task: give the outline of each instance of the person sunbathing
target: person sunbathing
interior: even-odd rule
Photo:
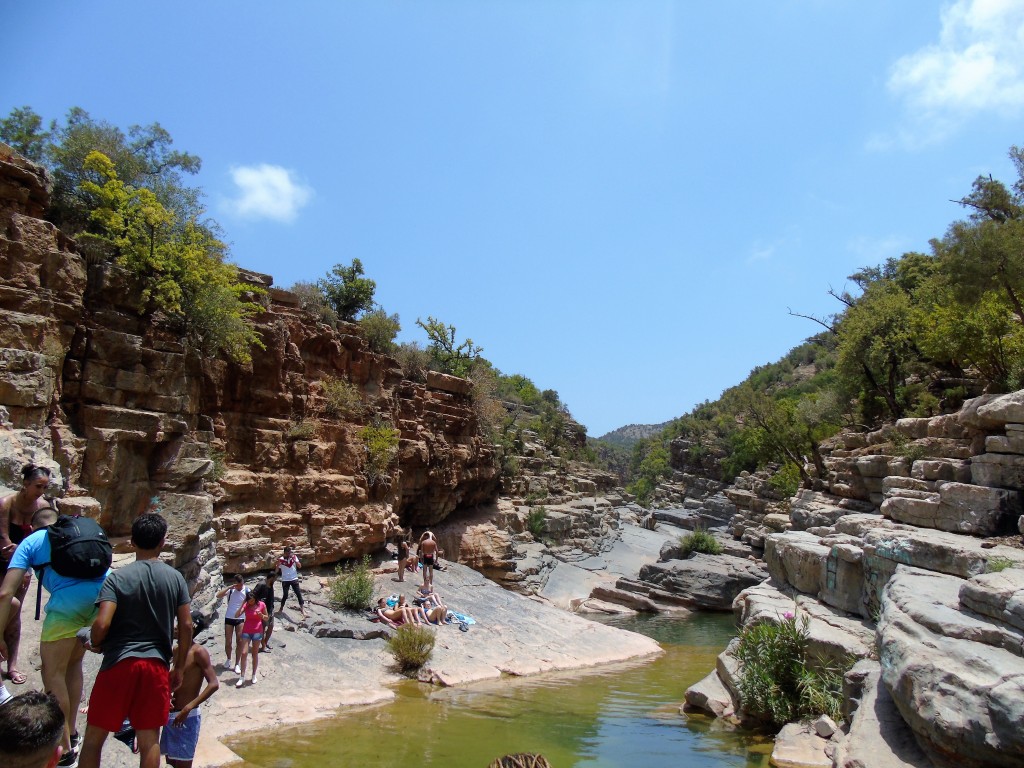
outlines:
[[[393,609],[389,607],[385,598],[380,598],[377,604],[376,615],[379,620],[391,627],[396,628],[402,624],[409,623],[413,621],[410,609],[407,606],[404,610],[397,607]]]

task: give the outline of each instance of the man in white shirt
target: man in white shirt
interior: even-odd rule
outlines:
[[[277,560],[277,570],[280,574],[283,592],[279,614],[283,612],[290,588],[294,591],[299,603],[301,612],[305,618],[308,614],[304,606],[303,597],[299,586],[298,571],[301,567],[298,557],[294,555],[290,546],[285,546],[283,556]]]

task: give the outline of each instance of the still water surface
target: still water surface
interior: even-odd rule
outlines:
[[[661,642],[667,653],[654,660],[592,671],[479,684],[463,689],[438,689],[412,682],[401,684],[393,704],[350,711],[335,718],[235,740],[230,744],[250,768],[332,768],[339,765],[390,768],[484,768],[495,758],[514,752],[541,752],[555,768],[767,768],[772,739],[730,731],[710,719],[678,714],[686,688],[706,675],[735,631],[731,615],[699,614],[684,618],[636,617],[607,622],[651,636]]]

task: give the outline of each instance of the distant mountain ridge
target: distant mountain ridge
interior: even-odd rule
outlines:
[[[629,448],[641,439],[647,438],[662,431],[670,422],[666,422],[651,425],[631,424],[615,429],[596,439],[614,445]]]

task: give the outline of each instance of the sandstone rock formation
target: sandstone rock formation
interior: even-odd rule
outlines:
[[[242,272],[243,279],[267,289],[265,312],[256,320],[266,349],[255,349],[251,365],[202,356],[185,344],[163,317],[139,314],[136,288],[113,263],[90,263],[60,231],[42,218],[48,199],[46,172],[0,145],[0,465],[0,482],[14,490],[20,464],[30,459],[54,466],[57,491],[70,507],[94,516],[114,535],[125,534],[135,516],[147,508],[159,508],[172,520],[173,557],[204,601],[221,571],[249,572],[270,566],[273,551],[290,543],[307,565],[337,561],[379,549],[399,528],[437,524],[457,510],[495,501],[499,478],[491,447],[479,434],[468,381],[432,372],[423,383],[406,379],[395,360],[372,352],[350,324],[330,329],[301,310],[295,296],[273,288],[271,277]],[[397,427],[401,437],[397,459],[386,482],[370,485],[363,471],[365,449],[358,430],[375,416]],[[363,415],[348,419],[327,415],[323,384],[329,377],[350,382],[362,398]]]
[[[843,768],[863,766],[1006,766],[1023,764],[1024,638],[1024,549],[1018,536],[1024,486],[1024,392],[969,400],[960,413],[927,419],[905,419],[869,434],[842,434],[822,451],[828,475],[790,500],[788,520],[760,507],[745,489],[724,491],[730,499],[747,499],[731,522],[733,535],[751,542],[763,537],[764,556],[771,579],[738,595],[735,606],[741,625],[776,620],[789,611],[810,616],[809,631],[818,652],[836,660],[847,654],[864,659],[848,675],[852,705],[848,724],[835,738],[834,765]],[[740,712],[736,659],[727,648],[714,674],[687,691],[687,705],[725,717]]]

